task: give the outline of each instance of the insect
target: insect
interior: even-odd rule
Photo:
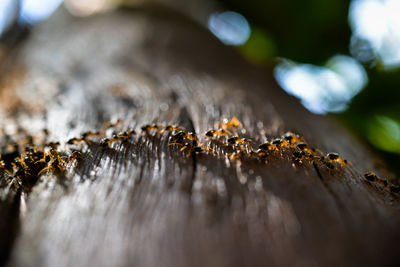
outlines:
[[[88,131],[83,133],[81,138],[85,140],[85,141],[88,140],[89,137],[96,137],[100,136],[100,132],[96,131]]]
[[[160,127],[159,125],[155,124],[150,124],[152,125],[147,124],[145,126],[144,124],[141,128],[142,132],[142,134],[146,134],[150,132],[152,130],[154,130],[159,131]]]
[[[307,160],[311,162],[319,161],[321,159],[318,157],[316,157],[312,154],[308,153],[304,151],[301,151],[297,150],[293,152],[293,155],[295,159],[295,161],[302,162],[302,160]]]
[[[330,161],[339,163],[341,165],[346,166],[347,164],[347,160],[342,159],[337,153],[329,153],[324,157]]]
[[[279,138],[277,138],[273,140],[272,141],[271,143],[277,147],[281,147],[280,146],[283,142],[283,140]]]
[[[319,156],[323,154],[318,150],[314,149],[316,148],[309,147],[306,143],[302,142],[301,142],[297,144],[296,145],[295,147],[301,151],[302,151],[311,155],[316,156],[318,155]]]
[[[230,120],[226,119],[222,119],[224,120],[221,122],[216,123],[217,127],[219,127],[225,131],[230,134],[233,134],[228,130],[230,130],[237,127],[242,127],[242,124],[239,119],[235,116],[233,116]]]
[[[84,139],[80,138],[72,138],[68,140],[67,143],[68,144],[70,145],[79,143],[80,142],[84,141]]]
[[[2,157],[0,153],[0,169],[6,170],[6,162],[5,164],[4,160],[2,160]]]
[[[183,147],[178,151],[182,152],[186,150],[188,153],[188,155],[186,156],[190,157],[193,152],[198,153],[205,151],[212,152],[210,153],[214,154],[212,148],[209,147],[204,145],[205,144],[201,144],[198,146],[196,141],[191,141],[193,142],[180,143],[178,142],[170,143],[170,145],[179,145]]]
[[[196,134],[192,132],[190,132],[186,134],[185,137],[186,138],[192,141],[198,141],[198,138]]]
[[[205,136],[210,138],[213,137],[222,137],[227,135],[228,134],[226,130],[222,129],[218,129],[220,130],[208,130],[205,134]]]
[[[303,151],[306,147],[307,149],[307,144],[302,142],[301,142],[297,144],[296,147]]]
[[[258,148],[265,151],[274,150],[278,150],[278,148],[274,145],[267,141],[267,142],[264,143],[260,145],[259,146]]]
[[[100,145],[104,148],[108,147],[109,146],[111,142],[109,138],[102,138],[100,141]]]
[[[249,152],[250,156],[255,157],[259,159],[265,159],[268,155],[267,151],[263,149],[259,149],[255,151],[253,149],[250,153]]]
[[[54,172],[57,171],[64,171],[67,164],[61,157],[56,149],[51,149],[49,153],[47,155],[49,156],[49,160],[47,163],[47,167],[41,169],[37,176],[40,176],[43,172],[48,171]]]
[[[293,144],[297,144],[305,141],[304,138],[297,134],[295,134],[291,132],[286,132],[283,136],[282,134],[282,139],[288,142]]]
[[[227,142],[232,145],[240,144],[249,145],[250,145],[251,140],[246,138],[240,138],[237,136],[232,137],[228,138]]]
[[[171,132],[183,131],[184,129],[183,127],[171,125],[167,125],[164,129],[161,130],[161,134],[162,133],[166,131]]]
[[[366,172],[368,173],[364,174],[364,178],[369,181],[372,182],[374,182],[377,178],[378,180],[378,178],[374,172]]]
[[[58,147],[60,144],[59,142],[51,142],[44,145],[47,147],[54,148],[54,149]]]
[[[170,145],[175,144],[182,144],[185,137],[186,137],[186,133],[183,131],[179,131],[179,132],[175,134],[170,138],[171,142]]]
[[[118,126],[123,122],[122,119],[117,119],[115,122],[107,121],[103,124],[103,129],[107,129],[116,127]]]
[[[68,158],[68,165],[70,165],[74,162],[77,162],[83,159],[83,154],[81,152],[77,151],[73,151],[69,157]]]
[[[114,133],[111,138],[103,138],[100,143],[101,143],[102,146],[107,146],[113,142],[119,141],[123,141],[126,140],[132,136],[136,135],[136,132],[133,130],[128,130],[130,131],[119,132],[118,134]]]
[[[196,134],[191,132],[187,133],[183,131],[180,131],[172,136],[171,136],[169,145],[178,145],[183,147],[180,150],[181,152],[187,150],[188,152],[188,157],[194,152],[198,153],[204,151],[213,152],[212,148],[208,147],[203,144],[198,145],[198,138]]]
[[[129,138],[135,135],[136,135],[136,131],[133,129],[131,129],[127,131],[120,132],[117,134],[117,138],[123,139],[125,138]]]

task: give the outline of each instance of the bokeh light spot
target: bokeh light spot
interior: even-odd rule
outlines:
[[[30,24],[34,24],[47,18],[54,12],[57,7],[61,4],[62,0],[23,0],[21,3],[21,7],[19,19],[22,23]]]
[[[278,82],[284,90],[290,94],[295,96],[300,99],[302,104],[313,113],[322,114],[330,112],[341,112],[345,110],[348,104],[355,95],[359,93],[366,84],[368,79],[365,70],[357,61],[350,57],[339,55],[331,58],[326,65],[322,67],[309,64],[297,64],[288,60],[283,60],[275,69],[275,76]]]
[[[400,153],[400,122],[394,119],[387,116],[383,116],[377,115],[369,120],[368,131],[367,136],[370,142],[376,147],[389,152]]]
[[[10,25],[12,22],[17,12],[17,5],[15,1],[13,0],[0,0],[0,35],[7,30]]]
[[[353,35],[350,47],[353,56],[363,62],[370,61],[373,54],[373,59],[381,61],[382,65],[387,69],[395,68],[400,66],[400,0],[353,0],[350,6],[349,15],[350,24],[353,31]],[[367,47],[370,51],[366,50]]]
[[[208,22],[208,27],[211,32],[219,39],[224,43],[230,45],[237,46],[242,45],[249,39],[251,30],[248,22],[245,17],[240,14],[236,12],[230,11],[226,11],[224,12],[214,13],[210,15]]]
[[[275,44],[272,39],[268,36],[266,32],[260,29],[253,28],[249,40],[241,47],[241,51],[247,59],[254,63],[259,64],[265,64],[271,62],[276,54],[277,50]]]

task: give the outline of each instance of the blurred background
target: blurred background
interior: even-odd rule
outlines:
[[[391,167],[400,176],[400,4],[400,0],[302,0],[270,0],[266,1],[252,0],[161,0],[155,1],[132,0],[0,0],[0,61],[9,47],[17,45],[35,24],[46,19],[62,4],[72,15],[80,17],[108,11],[123,5],[135,5],[148,2],[159,2],[184,12],[205,26],[226,45],[235,47],[248,60],[258,65],[266,67],[266,72],[273,68],[276,80],[286,92],[298,98],[304,106],[313,113],[325,115],[330,114],[338,119],[375,150]]]

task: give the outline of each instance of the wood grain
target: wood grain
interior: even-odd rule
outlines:
[[[64,142],[89,130],[99,130],[105,120],[122,119],[121,130],[152,123],[178,124],[201,135],[221,119],[237,116],[244,124],[244,135],[259,143],[290,130],[303,135],[311,145],[325,152],[335,151],[352,163],[340,171],[314,167],[312,163],[295,164],[290,153],[281,153],[269,158],[266,164],[253,160],[229,161],[219,149],[216,156],[202,154],[189,157],[168,143],[169,134],[139,135],[133,139],[104,148],[95,143],[81,148],[86,153],[83,160],[62,175],[43,175],[30,192],[23,192],[3,173],[0,191],[0,230],[8,235],[1,239],[0,247],[9,266],[360,266],[388,266],[397,264],[399,233],[399,197],[363,179],[363,172],[374,169],[374,156],[344,129],[329,118],[310,114],[293,98],[287,95],[275,84],[271,70],[256,68],[240,57],[234,49],[222,45],[204,28],[168,10],[151,7],[142,7],[81,19],[73,18],[61,8],[51,19],[35,28],[3,73],[1,94],[2,126],[10,130],[20,127],[35,136],[45,127],[51,132],[47,140]],[[60,151],[69,149],[62,144]],[[11,97],[3,97],[6,90]]]

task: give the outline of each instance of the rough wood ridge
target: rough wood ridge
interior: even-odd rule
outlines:
[[[276,85],[268,69],[258,69],[240,58],[235,51],[222,45],[203,28],[166,10],[142,7],[83,19],[72,18],[61,9],[48,21],[38,26],[16,53],[3,64],[0,91],[2,164],[0,168],[0,199],[1,263],[17,266],[357,266],[387,266],[396,264],[399,250],[399,199],[397,187],[367,171],[384,172],[377,169],[373,155],[334,121],[307,113],[295,99],[286,95]]]

